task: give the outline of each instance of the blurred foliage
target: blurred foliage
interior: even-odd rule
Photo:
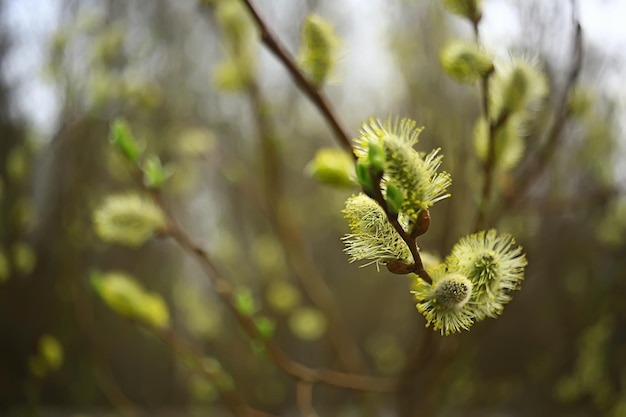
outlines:
[[[240,3],[228,0],[202,1],[141,0],[132,2],[60,0],[58,28],[48,45],[48,67],[42,70],[61,103],[54,130],[37,136],[13,107],[16,92],[0,77],[0,327],[0,415],[16,416],[51,415],[57,409],[90,415],[91,410],[112,409],[118,415],[133,415],[135,409],[147,410],[143,415],[159,415],[160,410],[180,410],[180,415],[218,415],[224,408],[217,385],[151,335],[111,311],[89,284],[92,269],[123,271],[136,278],[138,288],[150,288],[169,309],[171,327],[219,362],[207,359],[206,366],[233,385],[250,405],[278,415],[292,415],[297,408],[295,381],[282,373],[245,337],[196,264],[170,242],[155,238],[135,249],[102,243],[93,231],[92,213],[108,194],[136,190],[127,162],[133,148],[123,157],[107,143],[111,121],[121,115],[133,129],[139,154],[155,156],[142,166],[150,184],[161,186],[174,212],[237,289],[237,309],[253,317],[260,332],[302,363],[322,368],[345,369],[329,342],[334,323],[317,307],[300,279],[304,257],[308,257],[328,285],[371,374],[399,377],[399,390],[393,395],[370,396],[389,414],[405,416],[623,416],[626,409],[626,312],[621,298],[626,290],[626,216],[623,180],[623,132],[619,130],[620,108],[600,82],[609,58],[590,44],[577,89],[569,102],[570,115],[554,158],[524,198],[494,214],[491,226],[514,235],[527,251],[529,263],[523,287],[500,319],[478,323],[471,332],[441,338],[425,327],[408,291],[409,280],[349,264],[339,238],[348,230],[339,212],[351,191],[320,187],[308,174],[348,185],[353,173],[328,171],[323,154],[307,169],[319,149],[333,146],[333,135],[287,75],[261,47]],[[337,69],[346,79],[328,91],[354,133],[359,121],[393,112],[415,119],[426,128],[419,138],[422,149],[442,148],[444,169],[452,174],[451,198],[432,211],[432,226],[419,242],[432,264],[472,227],[482,169],[474,149],[474,127],[481,108],[477,89],[451,80],[439,65],[441,49],[453,39],[470,38],[470,26],[433,1],[386,3],[377,32],[385,54],[377,62],[393,75],[381,80],[348,53]],[[550,7],[518,1],[523,28],[533,34],[499,47],[540,58],[548,74],[549,93],[543,109],[524,122],[524,140],[518,149],[501,149],[503,168],[494,193],[500,200],[514,194],[511,178],[540,151],[557,105],[569,58],[554,52],[553,31],[568,40],[569,22],[553,13],[569,3],[560,0]],[[368,21],[339,1],[257,3],[291,51],[296,51],[305,16],[313,12],[332,21],[346,51],[357,50]],[[374,415],[371,398],[354,392],[320,385],[314,389],[314,404],[320,415]],[[263,116],[269,121],[275,158],[265,165],[251,85],[261,95]],[[0,33],[0,64],[11,46],[7,32]],[[487,0],[476,9],[456,11],[476,17],[491,10]],[[279,179],[268,192],[267,176]],[[278,192],[280,197],[269,201],[267,193]],[[353,81],[363,82],[355,93]]]

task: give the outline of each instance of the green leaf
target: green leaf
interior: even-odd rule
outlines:
[[[147,187],[155,189],[161,188],[165,181],[173,175],[173,169],[170,165],[163,166],[158,156],[154,155],[150,155],[143,165],[142,170],[144,174],[144,183]]]
[[[364,191],[368,194],[373,194],[374,188],[374,182],[370,172],[370,167],[369,162],[359,160],[356,165],[357,178],[359,182],[363,187]]]
[[[384,171],[385,163],[385,150],[381,145],[377,143],[372,142],[368,144],[368,156],[369,164],[370,168],[375,175],[379,175]]]
[[[141,152],[128,124],[125,120],[117,118],[119,119],[115,119],[111,127],[109,139],[110,143],[122,152],[122,153],[131,163],[136,164],[139,160]]]
[[[405,197],[403,192],[392,184],[388,184],[386,191],[386,200],[387,206],[389,210],[392,214],[397,215],[399,212],[403,202],[404,202]]]
[[[264,316],[259,316],[254,318],[255,325],[260,334],[265,340],[269,340],[273,335],[276,327],[275,323],[271,318]]]
[[[235,306],[240,313],[246,316],[250,317],[255,314],[258,310],[252,294],[249,289],[244,287],[245,288],[238,288],[235,292]]]

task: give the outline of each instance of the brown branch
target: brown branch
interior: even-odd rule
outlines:
[[[318,109],[326,120],[330,125],[341,145],[356,159],[351,142],[352,137],[349,131],[324,93],[307,80],[290,54],[270,29],[254,5],[251,0],[243,0],[249,10],[257,25],[261,35],[261,40],[270,51],[278,58],[288,71],[296,84]]]

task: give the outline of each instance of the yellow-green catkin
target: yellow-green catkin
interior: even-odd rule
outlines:
[[[452,78],[457,81],[467,83],[473,82],[491,73],[494,69],[494,65],[490,56],[474,44],[463,41],[452,41],[443,47],[440,54],[440,63],[445,72]]]
[[[334,27],[327,21],[318,15],[310,14],[305,20],[302,27],[302,41],[300,50],[298,54],[298,63],[309,79],[315,86],[320,87],[330,78],[337,65],[337,55],[341,42],[339,38],[335,33]]]
[[[493,110],[492,117],[495,120],[506,118],[513,114],[521,114],[538,106],[548,93],[548,84],[545,76],[534,63],[530,63],[519,59],[515,59],[510,62],[496,67],[496,73],[492,80],[490,92]]]
[[[93,287],[106,304],[117,313],[121,315],[129,318],[138,320],[158,328],[163,328],[168,326],[170,320],[168,307],[163,299],[159,294],[147,291],[129,275],[121,272],[111,272],[104,274],[94,274],[91,279]]]
[[[96,233],[101,239],[107,242],[117,243],[133,247],[141,246],[154,234],[165,229],[166,225],[166,219],[163,211],[149,199],[136,194],[109,195],[104,201],[93,213],[93,220]]]

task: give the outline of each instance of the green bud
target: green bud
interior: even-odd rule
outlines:
[[[395,216],[398,214],[404,201],[405,197],[403,191],[391,184],[389,184],[386,189],[385,198],[387,205],[388,210]]]
[[[109,139],[111,144],[118,148],[128,161],[134,164],[138,163],[141,152],[128,124],[124,119],[115,119],[111,127]]]
[[[445,46],[440,53],[440,62],[442,67],[450,77],[460,82],[470,83],[489,74],[495,69],[491,58],[477,46],[471,43],[459,41],[453,41]]]
[[[258,308],[255,301],[251,291],[245,287],[241,287],[236,290],[234,295],[235,297],[235,306],[238,312],[245,316],[252,317],[258,310]]]
[[[322,183],[333,186],[347,188],[357,186],[354,162],[350,155],[341,149],[333,148],[324,148],[317,151],[313,160],[309,163],[305,169],[310,176]]]
[[[385,152],[384,148],[380,144],[375,142],[371,142],[368,146],[368,156],[369,164],[370,168],[375,175],[380,175],[384,171],[385,165]]]
[[[362,186],[365,192],[369,194],[373,194],[374,190],[374,181],[371,175],[370,170],[370,166],[368,161],[359,160],[356,165],[356,169],[357,177],[359,182]]]
[[[264,339],[269,340],[273,336],[276,326],[275,322],[271,318],[264,316],[259,316],[254,318],[254,322],[257,329],[260,334]]]

